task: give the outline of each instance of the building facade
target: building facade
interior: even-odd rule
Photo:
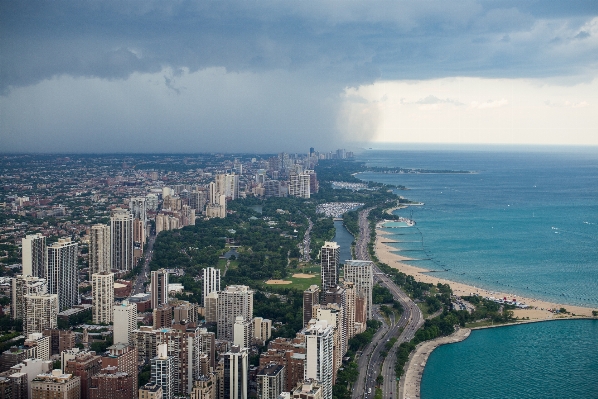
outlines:
[[[62,238],[47,248],[47,256],[48,266],[47,270],[48,292],[51,294],[57,294],[59,302],[59,311],[68,310],[79,303],[77,261],[78,249],[78,245],[69,238]]]
[[[152,308],[156,308],[164,304],[168,304],[168,271],[164,269],[159,269],[159,270],[151,272],[151,304]]]
[[[243,316],[245,320],[251,320],[253,315],[253,295],[254,291],[250,290],[248,286],[240,285],[230,285],[218,294],[218,300],[217,305],[218,309],[217,316],[217,337],[224,340],[233,341],[234,337],[233,327],[237,316]]]
[[[373,279],[373,264],[371,261],[355,260],[349,260],[345,262],[344,271],[344,281],[353,282],[354,284],[356,296],[364,298],[366,306],[366,316],[367,320],[372,319],[372,301]]]
[[[111,213],[110,223],[111,257],[111,268],[126,271],[132,270],[135,266],[134,262],[133,231],[133,216],[127,209],[119,208],[114,208]]]
[[[93,322],[96,324],[104,323],[109,324],[113,322],[114,288],[114,274],[109,272],[103,272],[92,274],[92,312]]]
[[[203,268],[203,291],[204,307],[206,303],[206,299],[207,295],[211,293],[220,291],[220,285],[221,279],[220,270],[216,268],[211,267]]]
[[[47,264],[46,253],[46,237],[39,233],[35,234],[29,235],[22,239],[22,274],[25,276],[31,276],[45,278],[47,273],[46,268]]]
[[[330,289],[334,289],[338,286],[339,270],[340,246],[335,242],[325,242],[324,246],[322,246],[320,255],[321,259],[321,289],[324,293]]]
[[[91,227],[90,232],[89,259],[89,267],[90,281],[92,275],[96,273],[106,272],[110,272],[111,268],[111,253],[110,226],[102,224],[96,224]]]

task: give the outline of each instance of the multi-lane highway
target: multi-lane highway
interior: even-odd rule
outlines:
[[[424,321],[420,309],[390,278],[374,265],[374,282],[387,287],[394,297],[403,307],[403,312],[400,318],[396,321],[393,315],[389,318],[390,326],[386,325],[376,333],[371,343],[367,345],[358,363],[360,373],[353,390],[353,399],[364,398],[373,398],[375,390],[377,376],[381,373],[383,377],[383,382],[381,386],[383,399],[394,399],[397,395],[397,383],[394,368],[396,356],[396,349],[400,343],[410,341]],[[359,236],[355,249],[356,259],[365,260],[370,260],[368,245],[370,238],[370,227],[367,217],[372,208],[362,210],[359,214]],[[397,341],[386,357],[382,358],[381,353],[385,348],[385,343],[397,336]],[[367,352],[369,356],[367,362],[363,359]]]

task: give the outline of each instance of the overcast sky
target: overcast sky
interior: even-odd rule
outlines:
[[[339,1],[286,1],[228,1],[139,1],[0,1],[0,151],[25,152],[306,152],[310,146],[322,151],[373,143],[469,143],[598,145],[598,1]]]

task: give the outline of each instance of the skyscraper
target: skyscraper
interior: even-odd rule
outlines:
[[[164,269],[159,269],[159,270],[151,272],[151,304],[152,308],[156,308],[164,304],[168,304],[168,271]]]
[[[262,368],[257,374],[257,399],[278,399],[280,393],[284,391],[285,383],[285,368],[283,365],[271,364]]]
[[[111,213],[110,237],[111,243],[111,266],[113,269],[129,271],[134,267],[133,236],[133,217],[129,210],[120,208],[114,208]]]
[[[252,320],[247,320],[242,316],[238,316],[235,318],[235,322],[233,326],[233,344],[241,347],[242,348],[249,348],[251,344],[252,337],[251,332],[253,329],[253,325]]]
[[[12,296],[11,309],[11,315],[13,319],[19,319],[23,320],[26,316],[27,310],[27,305],[25,299],[26,295],[41,295],[47,293],[47,281],[43,278],[24,275],[18,275],[14,278],[12,278],[12,288],[11,292]]]
[[[109,324],[113,322],[114,289],[114,274],[105,271],[103,272],[92,274],[92,314],[94,324],[104,323]]]
[[[321,384],[323,391],[323,399],[332,399],[333,373],[334,366],[333,362],[334,340],[333,328],[325,321],[317,321],[316,323],[308,326],[303,332],[305,336],[307,351],[304,378],[317,380]]]
[[[303,327],[307,326],[308,322],[312,319],[312,310],[313,306],[319,304],[320,288],[316,285],[311,285],[308,289],[304,291],[303,296]]]
[[[22,274],[25,276],[30,276],[46,278],[46,266],[47,262],[46,245],[46,237],[39,233],[35,234],[29,235],[22,239]]]
[[[47,277],[48,283],[48,292],[51,294],[57,294],[59,302],[59,312],[68,309],[79,303],[77,267],[77,259],[78,247],[76,242],[72,242],[70,238],[62,238],[47,248],[48,273]]]
[[[240,285],[230,285],[218,294],[218,310],[217,335],[218,339],[222,339],[232,341],[234,337],[233,328],[237,316],[242,316],[247,320],[251,320],[253,315],[253,295],[254,291],[250,290],[248,286]],[[250,331],[251,336],[254,331]]]
[[[173,399],[174,368],[173,363],[173,358],[168,355],[167,344],[159,344],[157,348],[157,356],[151,359],[151,373],[150,384],[161,386],[163,394],[162,399]]]
[[[304,198],[310,198],[310,175],[303,173],[296,173],[294,172],[289,175],[289,196]]]
[[[318,321],[325,320],[329,326],[332,326],[334,330],[334,340],[333,359],[334,362],[333,385],[336,381],[337,370],[342,366],[342,359],[346,351],[347,344],[346,333],[344,326],[344,310],[341,305],[334,303],[330,303],[326,305],[317,305],[314,307],[315,317]]]
[[[57,317],[59,308],[58,297],[56,294],[42,294],[38,295],[29,295],[25,296],[25,300],[27,308],[26,317],[23,321],[23,329],[26,336],[33,333],[40,333],[47,329],[53,329],[57,328]]]
[[[331,289],[335,289],[338,284],[339,270],[340,246],[335,242],[325,242],[324,246],[321,249],[321,270],[322,292],[325,292]]]
[[[211,293],[220,291],[220,270],[216,268],[210,267],[206,267],[208,268],[203,269],[203,301],[204,307],[206,304],[206,299],[207,295]]]
[[[110,272],[111,268],[110,243],[110,226],[102,224],[96,224],[91,227],[90,234],[89,259],[89,266],[90,280],[93,273]]]
[[[233,345],[230,350],[230,351],[222,355],[224,368],[223,389],[224,392],[223,399],[248,399],[248,349]]]
[[[130,303],[124,300],[122,304],[114,306],[113,325],[113,342],[115,343],[132,344],[132,331],[137,330],[137,308],[135,303]]]
[[[353,282],[355,287],[355,295],[364,298],[366,306],[366,314],[367,320],[372,319],[372,300],[373,278],[373,264],[371,261],[355,260],[346,260],[344,268],[344,280],[348,282]]]

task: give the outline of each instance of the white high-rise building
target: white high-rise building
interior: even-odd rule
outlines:
[[[355,326],[355,299],[355,286],[353,282],[345,281],[344,280],[343,287],[345,290],[345,297],[344,318],[346,334],[347,341],[351,339],[356,333]]]
[[[111,213],[110,237],[111,243],[111,267],[114,269],[127,271],[134,269],[133,234],[133,217],[129,210],[120,208],[114,208]]]
[[[321,249],[321,276],[322,292],[325,293],[331,289],[336,289],[338,284],[339,272],[340,246],[335,242],[325,242]]]
[[[152,308],[157,308],[161,305],[168,304],[168,286],[169,282],[168,275],[168,271],[164,269],[159,269],[159,270],[151,272],[151,304]]]
[[[11,307],[11,315],[13,319],[19,319],[23,320],[26,316],[27,310],[27,305],[25,300],[25,296],[30,295],[41,295],[47,293],[47,281],[43,278],[22,275],[18,275],[11,280],[12,286],[11,294],[12,298]]]
[[[249,368],[248,355],[248,348],[242,348],[236,345],[232,345],[230,351],[222,355],[224,369],[223,388],[224,394],[222,399],[248,399],[248,372]]]
[[[220,291],[220,280],[221,282],[220,274],[220,270],[216,268],[210,267],[206,267],[208,268],[203,269],[203,301],[204,307],[206,304],[206,299],[207,295],[211,293]]]
[[[242,316],[237,316],[234,323],[233,328],[233,344],[241,347],[242,348],[249,348],[251,344],[251,340],[252,336],[251,334],[252,328],[252,320],[247,320]]]
[[[157,385],[162,387],[162,399],[173,399],[174,395],[174,372],[175,374],[173,357],[168,356],[168,345],[165,343],[157,345],[157,356],[151,359],[151,370],[150,385]]]
[[[289,175],[289,196],[304,198],[310,198],[310,175],[303,173],[296,173],[294,172]]]
[[[47,266],[46,237],[39,233],[35,234],[29,235],[22,239],[22,274],[25,276],[30,276],[46,278],[47,271],[46,266]]]
[[[48,285],[48,292],[51,294],[57,294],[59,302],[59,311],[63,311],[70,308],[79,303],[78,286],[78,276],[77,263],[78,245],[69,238],[62,238],[47,248],[48,273],[47,277]]]
[[[332,399],[333,374],[334,370],[333,356],[334,348],[334,333],[333,328],[324,320],[315,322],[302,331],[305,336],[306,342],[306,361],[305,366],[304,379],[311,379],[316,380],[320,383],[323,390],[323,399]]]
[[[330,303],[326,305],[315,305],[313,308],[315,318],[319,321],[324,320],[334,329],[334,370],[333,385],[336,381],[337,370],[342,366],[342,359],[346,351],[347,345],[346,332],[344,328],[344,310],[341,305],[334,303]]]
[[[110,226],[102,224],[96,224],[91,227],[90,232],[89,261],[89,266],[90,280],[93,273],[110,272],[111,268],[110,237]]]
[[[104,272],[92,274],[92,315],[94,324],[104,323],[109,324],[113,322],[114,292],[114,273]]]
[[[346,260],[344,268],[344,280],[348,282],[353,282],[355,289],[355,295],[364,298],[366,302],[366,314],[368,320],[372,318],[372,301],[373,279],[373,264],[371,261],[355,260]]]
[[[233,173],[234,174],[217,174],[215,177],[215,190],[219,193],[232,200],[239,199],[239,176]]]
[[[224,340],[233,341],[234,335],[233,327],[237,316],[243,316],[245,320],[251,320],[253,315],[253,297],[254,291],[250,290],[248,286],[240,285],[232,285],[227,287],[222,291],[218,293],[218,310],[217,315],[218,319],[217,326],[217,337]],[[254,331],[250,331],[251,336]]]
[[[113,343],[133,344],[132,339],[132,332],[137,329],[137,307],[135,303],[130,303],[127,301],[123,301],[122,304],[114,306],[113,325]]]
[[[23,321],[23,326],[24,334],[40,333],[47,329],[53,329],[57,328],[57,317],[59,310],[59,305],[58,296],[55,294],[43,294],[39,295],[28,295],[24,298],[27,305],[27,310],[26,317]]]

